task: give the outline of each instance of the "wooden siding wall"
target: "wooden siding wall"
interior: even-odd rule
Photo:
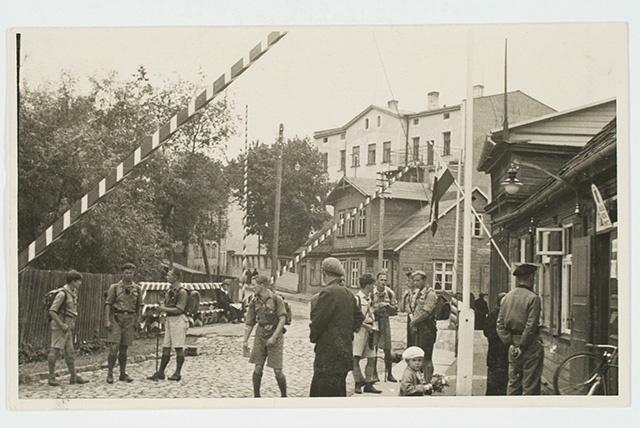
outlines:
[[[43,305],[43,296],[49,291],[60,287],[66,283],[66,272],[46,271],[31,269],[26,269],[19,275],[18,292],[19,320],[18,324],[19,332],[19,346],[30,346],[36,349],[47,348],[50,344],[50,328]],[[106,331],[103,326],[103,319],[105,294],[109,286],[119,280],[119,276],[108,274],[83,274],[84,278],[78,293],[78,317],[76,323],[76,343],[93,340],[106,336]]]

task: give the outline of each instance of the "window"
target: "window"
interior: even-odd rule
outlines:
[[[368,147],[368,154],[367,165],[370,165],[375,164],[376,160],[376,144],[369,144]]]
[[[435,142],[431,139],[430,141],[427,148],[427,165],[434,165],[434,148]]]
[[[345,211],[340,211],[338,214],[338,219],[337,236],[342,237],[340,236],[344,236],[344,225],[345,215]]]
[[[382,264],[382,268],[381,270],[386,272],[389,273],[389,260],[387,259],[383,259]]]
[[[324,143],[327,143],[328,141],[328,137],[324,137],[323,140]]]
[[[369,120],[367,117],[365,120],[365,129],[368,129],[369,127]]]
[[[323,153],[322,156],[322,167],[324,171],[327,171],[328,167],[328,153]]]
[[[353,260],[351,261],[350,282],[350,287],[353,288],[359,288],[359,274],[361,263],[359,260]]]
[[[412,158],[415,162],[420,160],[419,152],[420,148],[420,139],[419,137],[415,137],[412,139],[413,143],[413,154]]]
[[[344,171],[346,168],[346,150],[340,150],[340,166],[339,171]]]
[[[381,117],[379,116],[377,116],[377,126],[380,127],[381,125]]]
[[[521,238],[520,241],[520,249],[519,262],[522,263],[526,263],[526,255],[527,239],[525,238]]]
[[[446,156],[451,155],[451,132],[444,132],[443,135],[443,156]]]
[[[382,163],[390,163],[391,159],[391,143],[392,142],[388,141],[383,143],[383,156]]]
[[[545,256],[559,255],[560,256],[564,255],[563,230],[562,228],[536,228],[536,255]]]
[[[340,135],[341,140],[345,140],[346,138],[346,132],[341,133],[341,137]]]
[[[349,209],[349,217],[347,221],[347,235],[355,235],[356,220],[354,210],[355,212],[355,209],[351,209],[350,211]]]
[[[354,146],[352,149],[352,167],[356,167],[360,166],[360,161],[359,157],[360,151],[360,147],[358,146]]]
[[[366,234],[366,208],[363,208],[359,210],[358,217],[358,234]]]
[[[443,114],[443,119],[446,120],[450,118],[450,114],[451,113],[447,112]]]
[[[436,291],[439,290],[453,291],[453,262],[438,261],[434,262],[433,286]]]
[[[419,118],[415,118],[414,120],[413,118],[413,123],[414,125],[418,125],[419,123]]]
[[[483,214],[478,214],[477,216],[473,215],[472,222],[472,236],[475,237],[481,237],[483,233],[482,225],[483,219]]]
[[[561,333],[566,334],[571,334],[572,308],[572,292],[571,288],[572,274],[572,251],[573,229],[573,225],[571,224],[563,227],[564,243],[564,254],[562,258],[562,281],[561,304]]]

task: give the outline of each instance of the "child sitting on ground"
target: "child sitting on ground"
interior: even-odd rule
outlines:
[[[420,347],[412,346],[405,350],[402,356],[407,365],[403,374],[401,382],[399,396],[415,396],[430,395],[433,389],[431,383],[425,383],[422,372],[421,370],[424,358],[424,352]]]

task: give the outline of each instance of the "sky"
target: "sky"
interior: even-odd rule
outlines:
[[[87,89],[90,76],[103,77],[115,70],[122,79],[129,79],[140,65],[144,65],[153,83],[159,85],[178,76],[198,83],[202,72],[208,85],[272,31],[288,31],[287,35],[230,86],[226,93],[235,106],[238,133],[228,144],[227,157],[235,157],[244,145],[245,109],[248,105],[248,136],[250,141],[273,142],[277,136],[279,123],[284,124],[285,137],[311,137],[315,131],[342,126],[371,104],[385,106],[390,99],[398,99],[400,110],[426,110],[428,92],[438,91],[441,106],[459,104],[466,95],[469,38],[472,44],[473,84],[485,85],[484,95],[502,93],[504,86],[504,62],[505,38],[508,45],[508,90],[520,90],[557,110],[563,110],[615,97],[624,82],[620,77],[624,60],[625,26],[621,24],[521,24],[511,25],[296,26],[244,27],[33,29],[21,29],[21,84],[55,86],[62,70],[80,78],[79,87]]]

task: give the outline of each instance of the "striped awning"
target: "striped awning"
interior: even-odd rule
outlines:
[[[221,289],[221,283],[181,283],[182,287],[188,290],[196,290],[196,291]],[[171,284],[167,282],[141,282],[137,283],[141,286],[143,292],[150,291],[163,291],[169,289]]]

